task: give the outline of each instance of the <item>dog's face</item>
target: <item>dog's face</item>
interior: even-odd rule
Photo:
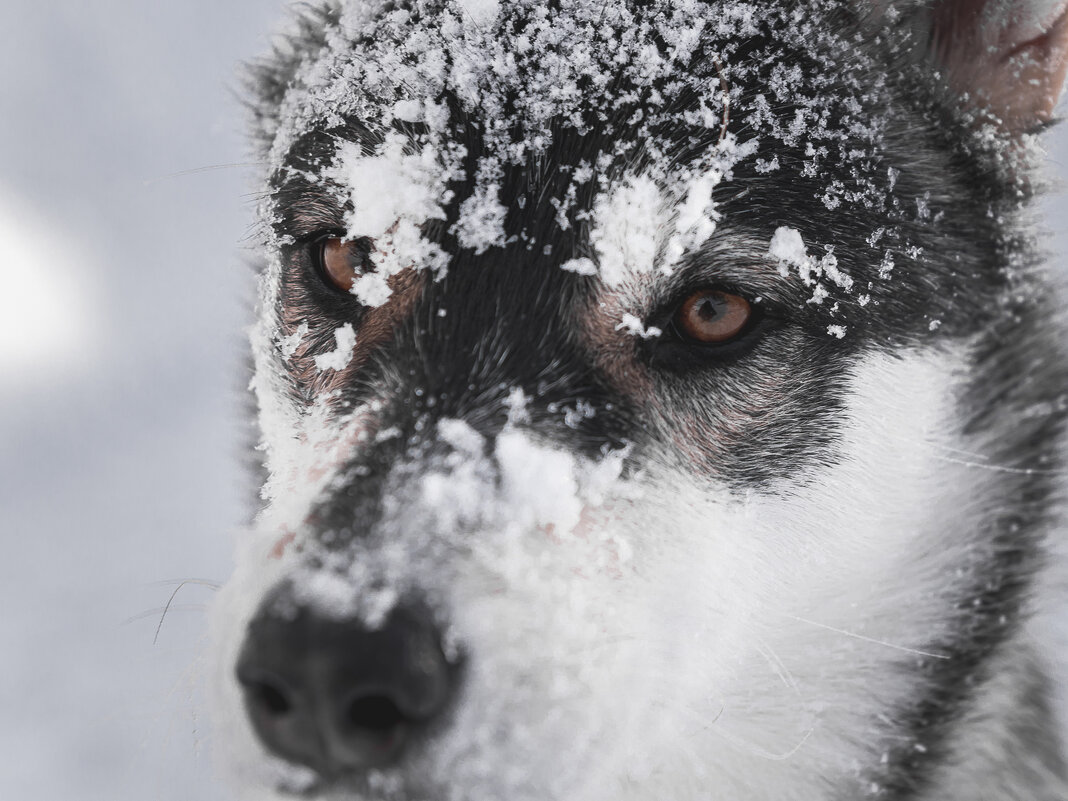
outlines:
[[[984,660],[1013,630],[1046,514],[1047,479],[1061,367],[1017,218],[1028,189],[1026,130],[1052,106],[1061,62],[1020,47],[1026,24],[967,12],[966,27],[914,7],[673,2],[345,4],[305,20],[288,53],[264,71],[258,116],[272,170],[265,210],[269,257],[254,344],[266,464],[265,506],[219,608],[224,690],[248,783],[325,797],[426,799],[817,798],[904,786],[952,743],[944,733]],[[998,69],[960,68],[960,49],[987,42],[998,23]],[[930,75],[935,66],[983,102],[964,103]],[[1002,80],[1028,75],[1030,91],[1003,92]]]

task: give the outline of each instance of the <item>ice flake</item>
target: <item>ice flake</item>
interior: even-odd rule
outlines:
[[[356,335],[352,324],[348,323],[335,329],[334,334],[336,349],[330,352],[316,355],[313,362],[320,371],[332,370],[338,371],[343,369],[351,360],[356,342]]]

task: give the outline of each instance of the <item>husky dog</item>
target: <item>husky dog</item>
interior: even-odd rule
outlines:
[[[253,348],[265,467],[264,504],[217,608],[221,719],[239,785],[253,796],[418,801],[1065,800],[1068,788],[1049,697],[1055,672],[1032,629],[1044,586],[1044,547],[1056,525],[1066,376],[1053,282],[1042,271],[1027,206],[1038,190],[1036,134],[1050,121],[1068,64],[1068,4],[1063,0],[394,0],[364,0],[305,9],[255,79],[254,128],[267,173],[262,214],[266,259]]]

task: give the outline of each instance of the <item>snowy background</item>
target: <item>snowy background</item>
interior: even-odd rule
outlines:
[[[263,52],[282,0],[187,0],[169,5],[117,0],[95,2],[8,0],[0,40],[0,396],[0,798],[42,801],[220,801],[228,796],[212,779],[207,729],[197,714],[196,682],[210,588],[193,582],[180,591],[154,642],[162,608],[181,579],[220,583],[229,574],[232,540],[246,513],[249,485],[241,464],[244,332],[253,295],[247,237],[253,211],[253,170],[245,165],[236,63]],[[1046,204],[1057,251],[1068,254],[1068,199],[1060,195]],[[1068,176],[1068,124],[1051,138],[1050,171]]]

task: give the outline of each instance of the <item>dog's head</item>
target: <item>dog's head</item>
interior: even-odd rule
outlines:
[[[321,797],[426,799],[815,798],[834,786],[846,796],[920,782],[990,654],[1014,632],[1045,520],[1061,366],[1020,214],[1029,193],[1032,130],[1050,116],[1066,63],[1063,3],[805,3],[438,0],[333,4],[304,16],[257,78],[256,126],[269,171],[263,218],[268,259],[253,342],[267,476],[263,509],[219,605],[223,699],[248,783]]]

